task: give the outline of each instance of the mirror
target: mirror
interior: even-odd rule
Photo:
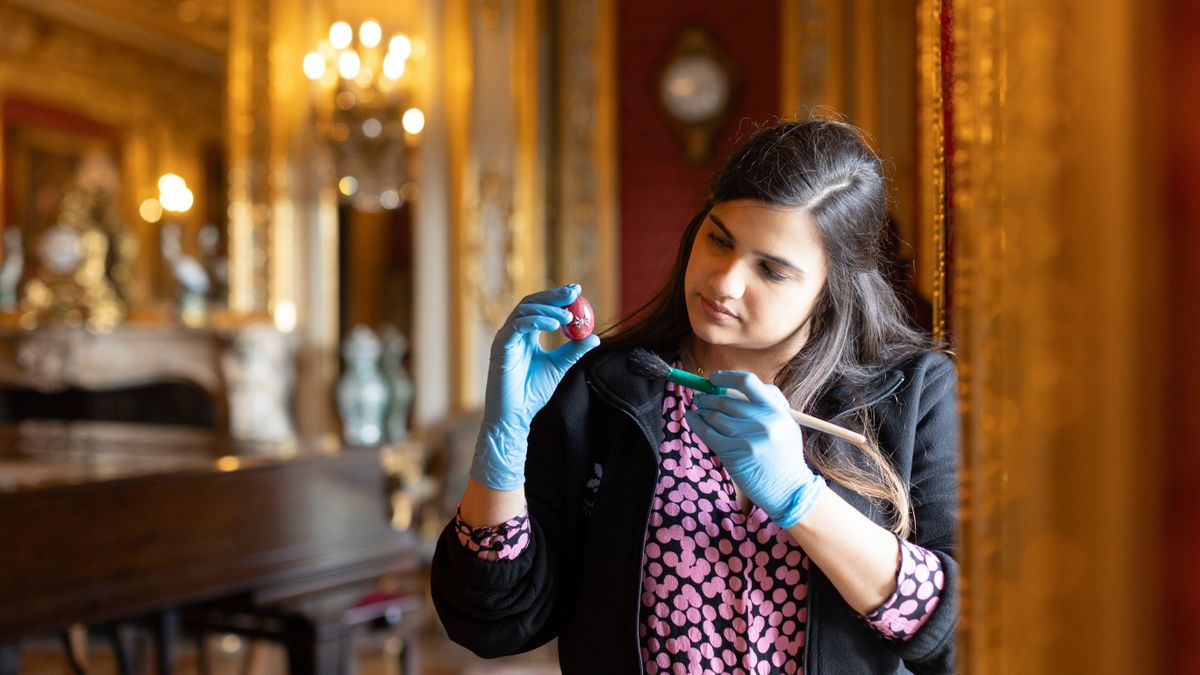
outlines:
[[[103,333],[123,321],[203,323],[205,314],[223,312],[228,294],[227,198],[224,149],[226,53],[229,21],[227,3],[197,1],[173,3],[0,3],[0,43],[4,50],[4,67],[0,69],[0,123],[3,129],[3,185],[4,272],[0,276],[0,307],[7,321],[28,329],[40,324],[82,325]]]

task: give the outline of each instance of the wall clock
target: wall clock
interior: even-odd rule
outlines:
[[[703,163],[712,156],[713,138],[732,112],[738,83],[736,67],[704,28],[688,27],[681,32],[659,75],[659,100],[666,115],[683,142],[686,156],[692,163]]]

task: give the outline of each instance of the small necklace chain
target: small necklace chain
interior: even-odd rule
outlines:
[[[684,347],[683,350],[685,354],[691,361],[695,369],[696,374],[703,376],[705,376],[706,372],[694,355],[688,347]]]

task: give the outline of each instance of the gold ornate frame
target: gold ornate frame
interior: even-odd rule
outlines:
[[[954,58],[952,156],[948,157],[952,248],[950,332],[958,352],[963,423],[963,608],[960,665],[964,673],[1155,672],[1160,639],[1157,578],[1161,515],[1155,508],[1163,434],[1162,375],[1143,355],[1159,346],[1165,310],[1158,299],[1163,257],[1151,148],[1144,120],[1152,117],[1153,89],[1140,69],[1151,4],[1120,0],[1082,7],[1067,0],[955,0],[942,8],[952,11]]]

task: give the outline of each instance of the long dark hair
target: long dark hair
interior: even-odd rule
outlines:
[[[798,122],[782,122],[758,130],[728,158],[715,177],[702,209],[694,216],[684,232],[676,257],[663,285],[649,301],[604,333],[603,349],[642,345],[665,356],[677,354],[683,340],[692,335],[684,291],[684,278],[695,236],[711,209],[718,203],[746,198],[771,205],[807,209],[814,218],[826,253],[827,279],[810,316],[810,340],[777,374],[774,382],[796,409],[807,409],[834,385],[848,385],[852,391],[863,386],[894,362],[933,346],[931,340],[909,324],[904,308],[884,273],[887,189],[880,158],[867,145],[858,129],[839,120],[815,119]],[[864,409],[853,423],[869,437],[867,446],[850,453],[835,452],[837,440],[822,434],[808,434],[805,455],[812,468],[831,480],[872,499],[892,517],[894,531],[906,536],[911,530],[910,502],[905,484],[875,443],[869,412]]]

